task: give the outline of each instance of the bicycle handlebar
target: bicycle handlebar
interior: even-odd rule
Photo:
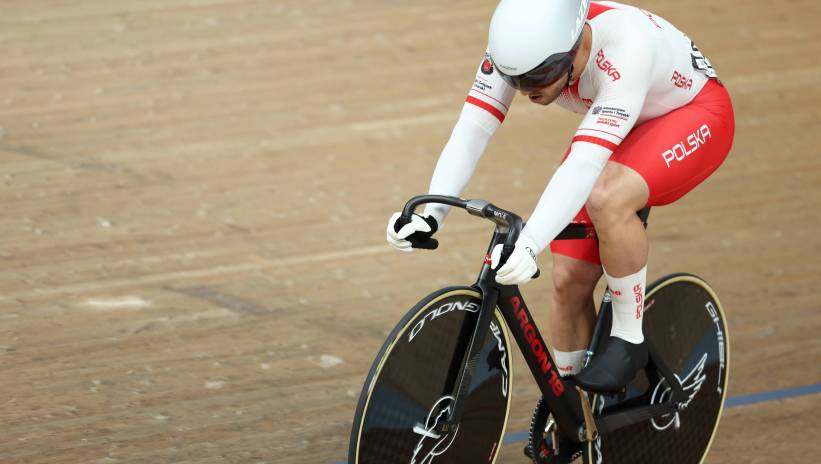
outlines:
[[[501,263],[505,263],[514,249],[523,226],[522,218],[514,213],[500,208],[484,200],[467,200],[452,196],[436,195],[419,195],[410,199],[406,204],[399,219],[401,225],[409,223],[416,208],[426,203],[438,203],[465,209],[472,215],[482,217],[508,229],[505,241],[502,248]],[[438,248],[438,240],[431,239],[426,242],[415,244],[416,248],[434,249]],[[534,278],[540,274],[538,270]]]

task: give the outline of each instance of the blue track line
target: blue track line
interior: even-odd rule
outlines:
[[[813,384],[809,385],[765,392],[756,393],[747,395],[731,397],[726,400],[725,407],[731,408],[732,407],[741,406],[771,401],[775,401],[793,397],[816,394],[821,393],[821,384]]]
[[[745,395],[730,397],[725,402],[725,407],[729,408],[786,399],[796,397],[821,393],[821,383],[808,385]],[[513,444],[527,441],[529,437],[529,432],[525,431],[523,432],[512,432],[507,434],[503,441],[503,445]],[[347,464],[347,461],[335,461],[330,464]]]

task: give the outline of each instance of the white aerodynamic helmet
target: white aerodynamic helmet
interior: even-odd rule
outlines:
[[[581,43],[582,31],[589,10],[590,0],[501,0],[492,17],[489,32],[489,48],[491,60],[504,79],[514,88],[525,91],[546,86],[565,76],[569,76],[575,56]]]

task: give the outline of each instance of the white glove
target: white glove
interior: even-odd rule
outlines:
[[[521,233],[515,245],[514,250],[505,264],[501,268],[497,270],[496,277],[497,282],[504,285],[520,285],[529,282],[538,269],[536,251],[538,247],[532,239],[524,233]],[[491,264],[492,268],[496,268],[501,258],[503,244],[499,244],[494,247],[491,254]]]
[[[435,232],[428,221],[432,219],[421,216],[413,213],[411,222],[402,227],[398,232],[394,230],[395,225],[401,215],[401,212],[396,212],[390,218],[387,225],[387,240],[389,244],[400,251],[409,252],[414,251],[411,242],[406,239],[415,232],[430,233]]]

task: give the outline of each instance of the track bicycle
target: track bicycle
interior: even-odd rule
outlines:
[[[716,431],[725,400],[729,363],[729,348],[724,314],[715,292],[702,279],[690,274],[670,274],[647,286],[643,329],[649,352],[648,363],[623,390],[609,394],[588,393],[560,374],[518,287],[497,284],[489,253],[498,244],[503,244],[502,263],[509,257],[523,225],[521,217],[485,201],[433,195],[423,195],[412,198],[405,206],[399,224],[408,223],[415,208],[426,203],[444,203],[495,223],[495,229],[474,285],[448,287],[433,292],[414,306],[393,329],[376,357],[364,383],[352,426],[348,457],[349,464],[459,464],[494,463],[503,440],[511,403],[513,371],[510,334],[521,352],[541,393],[531,420],[530,437],[524,452],[537,464],[565,464],[580,458],[584,464],[629,464],[646,463],[697,464],[703,462]],[[600,340],[609,333],[612,318],[609,290],[605,291],[585,361],[593,356]],[[575,239],[596,237],[592,226],[571,223],[556,239]],[[434,249],[439,245],[435,238],[413,246]],[[649,208],[638,213],[645,225]]]

